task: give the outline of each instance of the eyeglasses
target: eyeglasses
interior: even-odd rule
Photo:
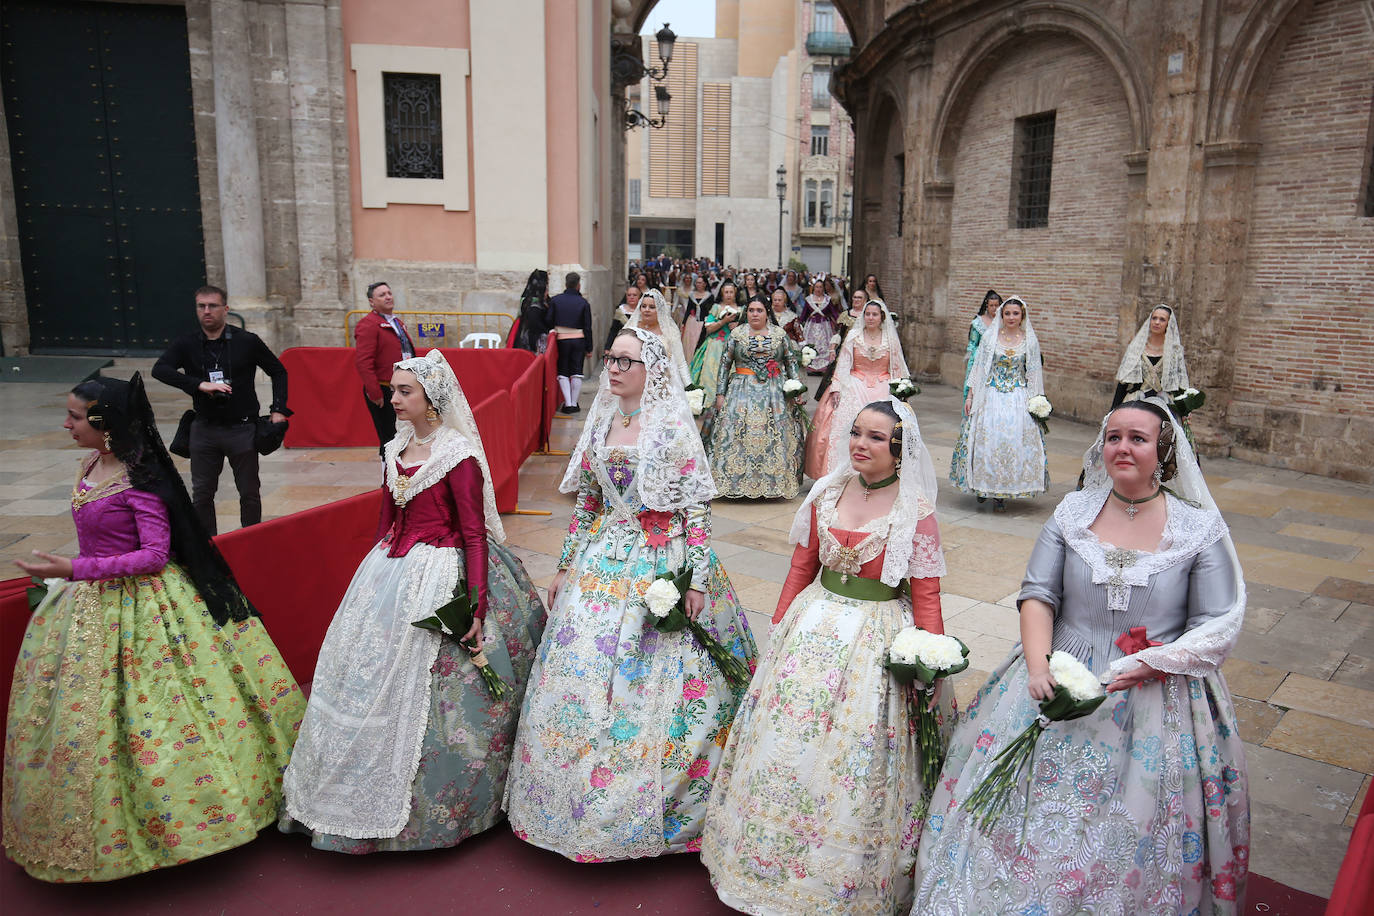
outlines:
[[[633,364],[646,365],[644,361],[622,356],[618,357],[607,354],[603,356],[602,362],[604,367],[608,369],[613,365],[621,372],[628,372]]]

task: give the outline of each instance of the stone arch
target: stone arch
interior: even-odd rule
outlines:
[[[612,11],[613,21],[621,18],[620,11],[621,6],[628,7],[628,19],[632,26],[631,31],[638,33],[643,27],[660,0],[620,0],[613,4]],[[833,0],[834,6],[844,22],[846,29],[858,45],[860,32],[855,27],[864,21],[863,12],[864,0]]]
[[[859,230],[855,240],[854,275],[860,278],[870,272],[879,275],[889,306],[899,310],[903,307],[902,287],[905,280],[900,238],[896,235],[898,220],[905,215],[898,212],[895,187],[903,181],[896,155],[904,156],[907,149],[905,123],[899,98],[889,87],[882,87],[877,93],[858,134],[862,139],[856,144],[862,152],[856,173],[861,183],[857,191]],[[908,202],[903,209],[909,212],[911,188],[906,187]],[[903,232],[912,230],[908,223]]]
[[[1078,3],[1067,4],[1044,0],[1013,9],[1001,16],[974,40],[953,71],[955,75],[944,92],[935,112],[927,175],[935,181],[952,181],[952,164],[962,125],[962,114],[973,94],[996,67],[1001,51],[1013,42],[1027,35],[1046,32],[1069,35],[1081,41],[1101,56],[1118,76],[1128,107],[1133,150],[1146,150],[1149,144],[1149,114],[1147,85],[1138,62],[1120,34],[1096,12]]]
[[[1254,139],[1258,126],[1257,122],[1269,82],[1279,57],[1313,6],[1314,0],[1276,0],[1254,5],[1230,47],[1209,106],[1206,138],[1208,142]]]

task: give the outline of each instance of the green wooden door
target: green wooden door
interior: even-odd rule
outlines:
[[[205,270],[185,12],[180,6],[27,0],[5,0],[0,7],[0,76],[10,143],[23,272],[33,352],[149,353],[161,351],[172,337],[194,326],[193,290],[204,283]]]

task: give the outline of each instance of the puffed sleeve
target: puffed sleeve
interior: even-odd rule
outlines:
[[[932,633],[944,634],[939,575],[910,578],[913,620],[915,626]],[[933,512],[919,522],[914,536],[917,541],[915,550],[930,549],[932,543],[934,550],[939,551],[939,535],[936,517]]]
[[[72,563],[72,580],[98,580],[158,573],[167,565],[170,555],[170,527],[166,506],[158,496],[148,492],[131,488],[107,499],[123,499],[131,512],[139,543],[137,550],[109,557],[74,557]]]
[[[798,364],[791,346],[787,342],[785,333],[778,337],[775,353],[775,358],[782,362],[784,369],[783,380],[799,380],[800,376]]]
[[[1190,630],[1211,618],[1219,616],[1228,611],[1236,599],[1236,584],[1230,559],[1224,541],[1217,541],[1203,551],[1195,558],[1189,575],[1188,608],[1188,617],[1185,630]]]
[[[603,505],[603,497],[600,486],[589,466],[588,459],[584,456],[582,468],[580,472],[578,492],[574,503],[567,535],[565,539],[558,563],[558,569],[563,570],[570,568],[574,557],[585,543],[589,535],[591,527],[600,513]]]
[[[733,369],[736,356],[735,351],[737,343],[737,337],[732,332],[727,338],[724,352],[719,366],[717,384],[717,396],[727,396],[728,388],[733,377]]]
[[[710,551],[710,539],[712,524],[709,504],[691,505],[685,509],[684,525],[686,540],[686,563],[692,569],[691,588],[700,591],[705,591],[709,575]]]
[[[1051,518],[1043,527],[1031,554],[1018,598],[1018,609],[1021,602],[1030,599],[1036,599],[1048,604],[1057,615],[1062,602],[1065,553],[1067,546],[1055,519]]]
[[[469,588],[476,586],[478,600],[477,617],[484,619],[488,605],[487,583],[488,547],[483,496],[483,480],[480,466],[475,457],[468,457],[457,464],[445,477],[445,482],[457,509],[456,528],[463,549],[466,578]]]
[[[771,622],[775,624],[780,622],[796,596],[815,580],[820,571],[819,548],[820,539],[814,503],[811,508],[811,535],[806,546],[799,544],[795,547],[790,568],[785,580],[781,594]]]
[[[384,481],[381,486],[382,500],[377,531],[374,539],[379,542],[387,535],[396,519],[396,505],[390,489]]]

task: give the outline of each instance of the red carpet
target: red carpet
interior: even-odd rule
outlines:
[[[197,914],[387,914],[414,916],[435,913],[601,914],[712,916],[734,912],[720,904],[695,853],[610,864],[578,864],[517,840],[505,823],[451,850],[356,857],[314,850],[304,835],[283,836],[273,828],[263,831],[256,841],[238,849],[169,870],[101,884],[61,886],[34,881],[6,859],[0,867],[0,896],[6,914],[56,913],[113,916],[154,913]]]
[[[57,913],[120,916],[155,913],[196,914],[386,914],[417,916],[433,913],[599,914],[710,916],[733,913],[719,902],[695,853],[608,864],[578,864],[517,840],[503,824],[451,850],[356,857],[314,850],[303,835],[283,836],[272,827],[244,847],[176,868],[103,884],[60,886],[34,881],[7,859],[0,866],[0,896],[7,914]],[[1252,874],[1245,913],[1284,916],[1321,916],[1327,901]]]

